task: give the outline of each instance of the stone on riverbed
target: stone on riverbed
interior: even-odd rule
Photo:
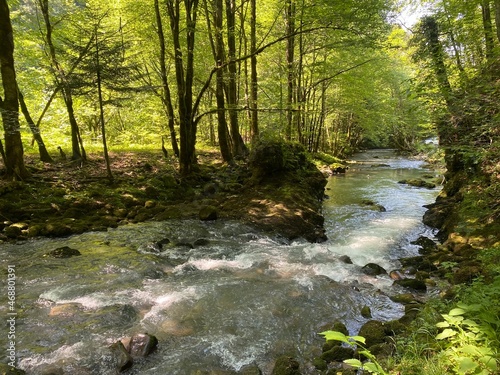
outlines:
[[[130,368],[133,364],[133,360],[131,355],[130,355],[121,341],[117,341],[109,347],[111,351],[116,368],[120,373]]]
[[[374,263],[369,263],[364,266],[361,269],[364,274],[371,276],[375,276],[383,274],[387,274],[387,271],[382,267]]]
[[[81,254],[78,250],[71,248],[67,246],[63,246],[55,249],[45,254],[44,253],[44,257],[60,258],[69,258],[75,256],[80,256]]]

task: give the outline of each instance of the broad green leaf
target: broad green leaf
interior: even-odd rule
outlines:
[[[357,342],[364,344],[366,343],[366,339],[364,337],[360,336],[352,336],[351,338]]]
[[[448,315],[453,316],[457,316],[465,314],[467,312],[464,309],[460,308],[455,308],[451,310]]]
[[[370,372],[375,373],[379,373],[380,368],[375,363],[371,362],[367,362],[363,364],[363,369],[364,369]]]
[[[463,354],[476,355],[480,352],[476,346],[472,345],[466,345],[461,348],[460,347],[460,352],[465,353]]]
[[[478,364],[468,357],[458,358],[459,368],[459,373],[464,374],[477,368]]]
[[[319,334],[324,336],[327,341],[333,340],[342,342],[349,343],[348,337],[342,333],[337,331],[326,331],[319,333]]]
[[[436,327],[441,328],[446,328],[450,326],[448,322],[444,321],[442,322],[440,322],[436,324]]]
[[[451,329],[446,329],[435,337],[437,338],[435,339],[440,340],[455,336],[457,333],[457,332]]]
[[[361,368],[362,366],[362,362],[356,359],[347,359],[349,360],[344,360],[344,364],[345,363],[352,366],[356,368]]]

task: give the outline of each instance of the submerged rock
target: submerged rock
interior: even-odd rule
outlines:
[[[75,256],[79,256],[82,254],[78,250],[71,248],[67,246],[63,246],[55,249],[45,254],[44,253],[44,257],[63,258],[69,258]]]
[[[133,365],[133,361],[132,357],[128,352],[121,341],[117,341],[109,347],[111,351],[114,362],[118,371],[122,372],[128,369]]]

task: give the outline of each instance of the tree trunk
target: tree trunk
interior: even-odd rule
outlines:
[[[251,80],[250,99],[251,121],[251,132],[252,142],[255,142],[259,137],[258,112],[257,102],[258,98],[258,85],[257,62],[256,49],[257,51],[256,24],[256,0],[250,0],[251,12],[251,25],[250,46],[251,58],[250,62],[251,68]]]
[[[489,61],[493,58],[494,54],[494,41],[492,21],[491,17],[490,0],[482,0],[481,5],[482,12],[483,24],[485,39],[485,55],[487,60]]]
[[[194,119],[193,96],[194,64],[194,49],[197,14],[198,0],[184,0],[183,2],[185,9],[181,11],[180,6],[181,0],[168,0],[166,3],[170,21],[170,26],[172,33],[172,45],[175,61],[176,80],[178,104],[178,110],[180,133],[180,155],[179,162],[181,175],[185,176],[191,173],[196,162],[195,146],[197,125]],[[180,26],[181,17],[185,19],[186,46],[187,56],[184,60],[183,49],[180,40],[181,33]]]
[[[167,76],[166,61],[165,62],[166,54],[165,37],[164,37],[162,21],[159,6],[159,1],[155,0],[154,3],[158,33],[160,48],[160,70],[163,89],[164,94],[162,100],[165,107],[168,119],[168,126],[170,133],[171,145],[174,153],[178,158],[180,153],[176,137],[174,122],[175,117],[174,110],[172,103],[170,88],[168,82]]]
[[[295,92],[296,85],[295,84],[295,66],[294,61],[295,57],[294,53],[295,45],[295,38],[294,34],[295,30],[295,15],[296,9],[295,0],[286,0],[286,27],[287,43],[286,50],[287,72],[287,124],[285,134],[287,140],[290,141],[292,138],[293,116]]]
[[[225,0],[226,8],[227,33],[228,55],[228,69],[229,77],[227,85],[227,100],[230,124],[230,129],[232,141],[232,146],[233,156],[242,156],[247,155],[248,151],[241,136],[239,129],[237,106],[237,84],[236,80],[237,72],[235,60],[236,56],[235,20],[236,8],[235,0]]]
[[[494,0],[495,13],[495,17],[496,33],[498,42],[500,43],[500,0]]]
[[[61,88],[69,119],[71,131],[72,155],[72,160],[86,160],[86,155],[80,134],[79,128],[74,113],[72,94],[71,88],[68,82],[66,74],[59,63],[52,39],[52,34],[53,28],[50,21],[48,0],[38,0],[39,5],[44,19],[46,30],[46,42],[49,48],[49,53],[57,84],[62,87]]]
[[[106,137],[105,124],[104,109],[102,93],[101,79],[101,75],[99,55],[98,33],[96,29],[95,35],[96,55],[96,75],[97,81],[98,97],[100,116],[101,129],[103,148],[104,155],[108,179],[113,183],[113,174],[112,174],[107,144]]]
[[[14,43],[12,25],[11,25],[9,8],[6,0],[0,0],[0,70],[2,81],[4,96],[4,100],[0,99],[0,105],[2,116],[4,130],[5,144],[4,157],[6,169],[6,177],[10,179],[23,180],[29,177],[31,173],[25,168],[23,153],[23,147],[20,133],[19,120],[19,111],[18,94],[13,52],[14,52]]]
[[[33,137],[37,144],[39,152],[40,160],[43,162],[50,163],[54,162],[47,150],[41,135],[39,127],[35,124],[31,116],[24,100],[24,97],[21,91],[18,90],[19,101],[21,108],[21,110],[29,126],[32,133]]]

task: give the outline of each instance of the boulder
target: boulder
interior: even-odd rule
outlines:
[[[75,256],[80,256],[81,254],[78,250],[71,248],[67,246],[63,246],[55,249],[43,255],[44,257],[61,258],[69,258]]]
[[[385,342],[386,333],[385,332],[385,328],[382,322],[374,320],[370,320],[363,325],[359,331],[358,335],[364,337],[366,341],[364,345],[368,348],[374,345],[379,344]]]
[[[109,347],[111,351],[114,362],[119,373],[127,370],[133,365],[133,361],[132,357],[128,352],[121,341],[117,341]]]
[[[437,186],[433,183],[431,183],[421,179],[410,179],[406,180],[402,180],[397,183],[404,184],[406,184],[410,186],[417,187],[421,187],[431,189],[435,188]]]
[[[350,257],[346,255],[343,255],[339,257],[339,260],[346,264],[353,264],[353,263]]]
[[[371,308],[368,306],[366,305],[362,307],[361,312],[361,316],[368,319],[371,318],[372,318]]]
[[[139,334],[132,336],[129,346],[128,351],[133,358],[141,358],[146,357],[150,354],[157,348],[158,342],[157,338],[154,336],[146,333],[144,334]]]
[[[292,357],[284,355],[277,359],[271,375],[301,375],[299,362]]]
[[[332,362],[341,362],[347,359],[353,358],[354,356],[354,351],[353,349],[349,347],[345,347],[337,345],[328,351],[324,352],[321,356],[322,357],[320,358],[329,363]]]
[[[365,274],[371,276],[376,276],[382,274],[387,274],[387,271],[382,267],[374,263],[369,263],[362,267],[361,271]]]
[[[402,287],[410,289],[419,292],[424,292],[428,289],[424,281],[415,279],[403,279],[401,280],[396,280],[395,279],[394,284],[402,286]]]
[[[199,212],[199,219],[202,221],[210,221],[217,220],[218,216],[217,208],[213,206],[204,206]]]

